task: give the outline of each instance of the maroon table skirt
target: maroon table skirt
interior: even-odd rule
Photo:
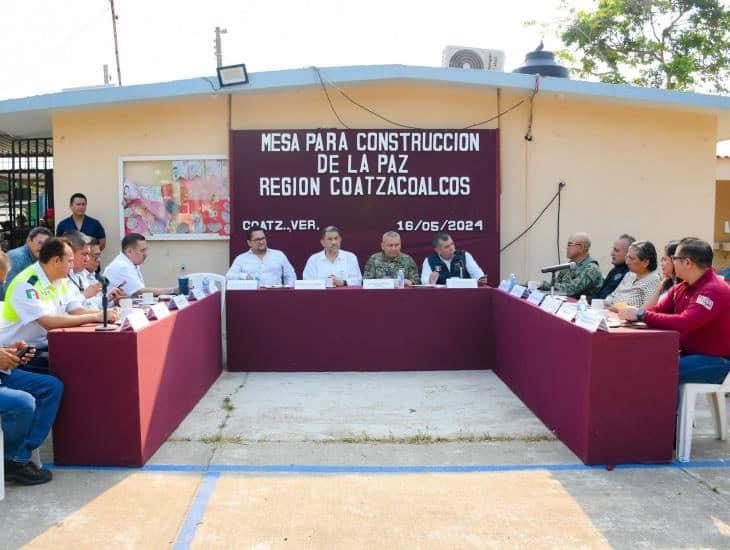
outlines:
[[[49,333],[49,347],[52,372],[64,382],[65,390],[57,420],[53,430],[54,463],[65,465],[142,466],[171,434],[207,391],[221,373],[221,296],[216,293],[181,310],[160,321],[154,321],[139,332],[95,332],[93,327],[54,330]]]
[[[228,371],[367,371],[477,369],[492,368],[491,326],[487,323],[491,290],[486,288],[473,289],[411,288],[396,290],[364,290],[360,288],[340,288],[324,290],[303,290],[281,289],[250,291],[228,291],[226,301],[227,323]]]
[[[534,413],[586,464],[604,464],[669,462],[672,458],[678,379],[678,332],[631,329],[613,329],[609,332],[592,333],[545,312],[533,305],[498,291],[493,291],[491,313],[495,339],[495,372]]]

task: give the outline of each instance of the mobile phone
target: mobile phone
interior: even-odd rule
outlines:
[[[16,352],[17,358],[22,359],[23,357],[34,349],[32,346],[25,346]]]

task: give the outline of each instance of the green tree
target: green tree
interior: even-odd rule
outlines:
[[[628,83],[641,86],[683,90],[698,89],[726,92],[730,73],[730,10],[717,0],[598,0],[593,10],[576,10],[563,3],[563,9],[568,15],[559,25],[559,35],[569,49],[560,53],[560,57],[571,64],[573,72],[584,78],[596,77],[605,82],[614,83]]]

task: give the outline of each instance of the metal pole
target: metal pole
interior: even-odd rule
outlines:
[[[122,86],[121,70],[120,66],[117,35],[116,24],[117,17],[115,13],[114,0],[110,0],[112,18],[115,56],[117,69],[118,83],[119,86]]]
[[[226,34],[228,29],[221,29],[218,25],[215,28],[215,41],[214,46],[216,58],[216,67],[220,67],[223,65],[222,58],[222,49],[221,34]]]

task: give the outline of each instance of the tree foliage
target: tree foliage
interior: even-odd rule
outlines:
[[[560,57],[571,63],[573,71],[583,78],[596,77],[605,82],[683,90],[689,89],[727,92],[730,73],[730,10],[718,0],[598,0],[594,10],[576,10],[563,5],[569,16],[559,26],[560,37],[569,49],[560,53]]]

